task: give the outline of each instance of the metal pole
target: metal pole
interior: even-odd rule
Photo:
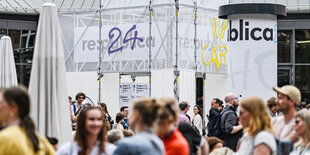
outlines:
[[[194,52],[195,69],[195,72],[197,72],[197,2],[194,2],[194,49],[195,47]]]
[[[174,91],[176,99],[179,101],[178,88],[178,78],[179,74],[178,67],[178,21],[179,5],[179,0],[175,0],[176,17],[176,52],[175,59],[176,57],[175,63],[175,67],[174,65],[175,71],[175,79],[174,83],[175,89]]]
[[[102,56],[102,31],[101,33],[102,27],[102,0],[100,0],[99,3],[100,3],[99,6],[99,54],[98,71],[98,80],[97,78],[98,82],[98,103],[102,102],[101,101],[101,80],[103,76],[103,74],[101,70]]]
[[[152,37],[151,33],[152,27],[152,0],[150,0],[149,3],[149,69],[148,67],[149,71],[148,69],[149,79],[149,97],[151,97],[151,72],[152,58],[151,47]]]

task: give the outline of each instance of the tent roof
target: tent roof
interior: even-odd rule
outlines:
[[[59,12],[77,12],[82,11],[97,10],[99,7],[100,0],[0,0],[0,13],[6,13],[29,14],[38,14],[42,5],[46,2],[50,2],[55,3],[57,7]],[[147,6],[150,0],[101,0],[103,4],[103,8],[117,8],[124,7],[143,6]],[[310,1],[306,1],[286,0],[287,1],[279,0],[275,0],[272,2],[279,4],[286,5],[289,13],[293,13],[310,12]],[[196,1],[199,7],[209,8],[213,10],[218,10],[218,7],[222,5],[227,4],[229,0],[179,0],[181,4],[193,5],[193,2]],[[174,4],[174,0],[153,0],[153,4]],[[240,0],[230,0],[230,3],[240,3]],[[261,0],[254,0],[254,3],[260,1]]]
[[[42,5],[46,2],[50,2],[55,3],[57,7],[59,12],[75,12],[89,10],[97,10],[99,7],[100,0],[0,0],[0,12],[6,13],[29,14],[35,14],[39,13]],[[117,8],[122,7],[143,6],[147,6],[150,0],[101,0],[104,8]],[[193,2],[196,1],[199,7],[203,7],[212,8],[217,10],[220,5],[227,4],[228,0],[179,0],[181,4],[186,4],[193,5]],[[154,4],[174,4],[175,0],[152,0]]]

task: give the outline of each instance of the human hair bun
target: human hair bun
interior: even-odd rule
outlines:
[[[158,109],[159,111],[160,106],[157,100],[153,98],[143,98],[135,100],[133,105],[133,109],[138,111],[141,117],[140,118],[141,122],[146,125],[150,127],[152,126],[156,119],[158,114]]]

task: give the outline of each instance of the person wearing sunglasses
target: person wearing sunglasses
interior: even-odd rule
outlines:
[[[76,94],[76,103],[72,104],[70,108],[70,112],[72,124],[72,130],[76,130],[77,120],[78,116],[81,111],[85,106],[83,103],[83,101],[84,101],[86,97],[85,93],[81,92],[80,92]]]
[[[298,140],[295,144],[295,149],[289,154],[292,155],[306,155],[310,154],[310,112],[307,110],[302,110],[298,112],[297,113],[295,116],[295,123],[294,127],[296,134],[299,138],[299,142]]]

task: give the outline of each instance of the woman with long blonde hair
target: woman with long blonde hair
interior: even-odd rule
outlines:
[[[241,142],[237,154],[242,155],[276,155],[277,149],[276,141],[274,136],[272,127],[271,122],[271,117],[262,99],[258,97],[249,97],[242,100],[240,104],[240,114],[239,118],[240,122],[244,128],[245,132],[240,140]]]
[[[306,110],[298,111],[295,117],[295,124],[294,128],[296,132],[296,135],[301,139],[297,142],[296,143],[295,148],[291,153],[290,155],[306,155],[310,154],[310,111]]]

